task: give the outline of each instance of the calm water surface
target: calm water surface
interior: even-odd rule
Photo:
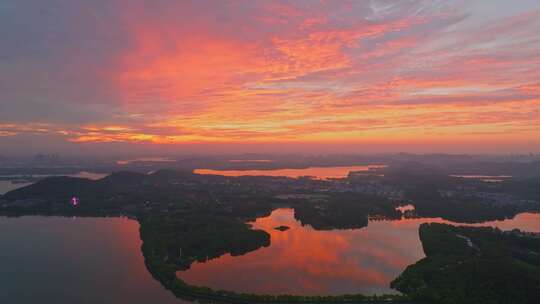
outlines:
[[[254,228],[266,230],[271,236],[271,245],[242,256],[233,257],[227,254],[205,263],[195,263],[189,270],[177,273],[179,277],[192,284],[233,291],[276,294],[289,293],[297,294],[396,293],[388,287],[389,282],[399,275],[406,267],[424,256],[418,236],[418,226],[425,222],[448,222],[438,218],[426,219],[404,219],[396,221],[370,221],[367,228],[346,230],[317,231],[296,221],[293,209],[281,208],[273,211],[270,216],[256,219],[252,224]],[[144,265],[137,221],[120,218],[76,218],[27,216],[16,218],[0,217],[0,303],[38,303],[45,299],[51,303],[187,303],[177,299],[152,278]],[[511,220],[483,223],[506,230],[517,228],[529,231],[540,232],[540,214],[523,213]],[[285,224],[291,228],[282,232],[273,228]]]
[[[139,304],[156,303],[172,304],[187,303],[177,299],[152,278],[146,269],[140,248],[139,225],[136,221],[120,218],[74,218],[29,216],[17,218],[0,217],[0,303],[46,303],[87,303],[132,303]]]
[[[128,159],[118,160],[115,162],[119,165],[127,165],[133,163],[155,163],[172,162],[176,162],[177,160],[171,158],[165,157],[144,157],[142,158]]]
[[[324,167],[312,167],[301,169],[285,169],[263,170],[224,170],[202,169],[198,169],[194,170],[194,173],[199,174],[210,174],[228,176],[282,176],[294,178],[309,176],[319,179],[340,178],[348,177],[349,172],[362,171],[366,171],[383,167],[383,165],[367,165],[365,166],[346,166]]]
[[[368,294],[397,293],[389,287],[389,283],[407,267],[425,256],[418,235],[419,224],[427,222],[441,222],[450,223],[439,218],[405,219],[394,221],[370,221],[367,228],[346,230],[317,231],[308,226],[303,226],[294,219],[294,211],[290,209],[276,209],[269,217],[259,218],[253,223],[253,228],[266,230],[271,236],[271,246],[241,256],[233,257],[229,254],[203,263],[195,263],[189,270],[176,273],[179,277],[191,284],[235,291],[271,294],[295,294],[310,295],[360,293]],[[511,220],[488,222],[483,224],[507,230],[518,228],[529,231],[540,232],[540,214],[523,213]],[[291,227],[286,232],[273,229],[281,224]]]

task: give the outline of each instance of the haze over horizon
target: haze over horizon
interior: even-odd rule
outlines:
[[[500,0],[490,1],[197,1],[45,0],[39,1],[5,0],[0,2],[0,143],[2,154],[62,153],[69,154],[112,154],[126,152],[137,154],[270,152],[275,153],[362,153],[385,152],[518,153],[540,153],[540,2],[532,0],[512,2]]]

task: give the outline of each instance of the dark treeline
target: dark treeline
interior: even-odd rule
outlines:
[[[540,237],[516,231],[504,232],[497,229],[485,227],[481,228],[461,227],[434,223],[420,225],[420,237],[427,257],[410,266],[395,280],[391,283],[392,287],[417,299],[437,303],[469,303],[473,304],[492,303],[524,303],[531,304],[540,302]]]

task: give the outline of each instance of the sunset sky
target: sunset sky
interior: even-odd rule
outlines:
[[[137,151],[141,153],[170,152],[417,152],[540,152],[540,0],[440,1],[245,1],[39,0],[0,0],[0,153],[39,152],[67,153]]]

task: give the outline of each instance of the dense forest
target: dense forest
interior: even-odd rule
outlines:
[[[458,227],[442,224],[434,223],[430,224],[422,224],[420,228],[420,237],[427,257],[408,267],[390,286],[416,299],[437,303],[469,303],[473,304],[490,303],[524,303],[531,304],[540,302],[540,238],[536,235],[531,235],[518,231],[503,232],[496,229],[484,227],[480,228]]]

